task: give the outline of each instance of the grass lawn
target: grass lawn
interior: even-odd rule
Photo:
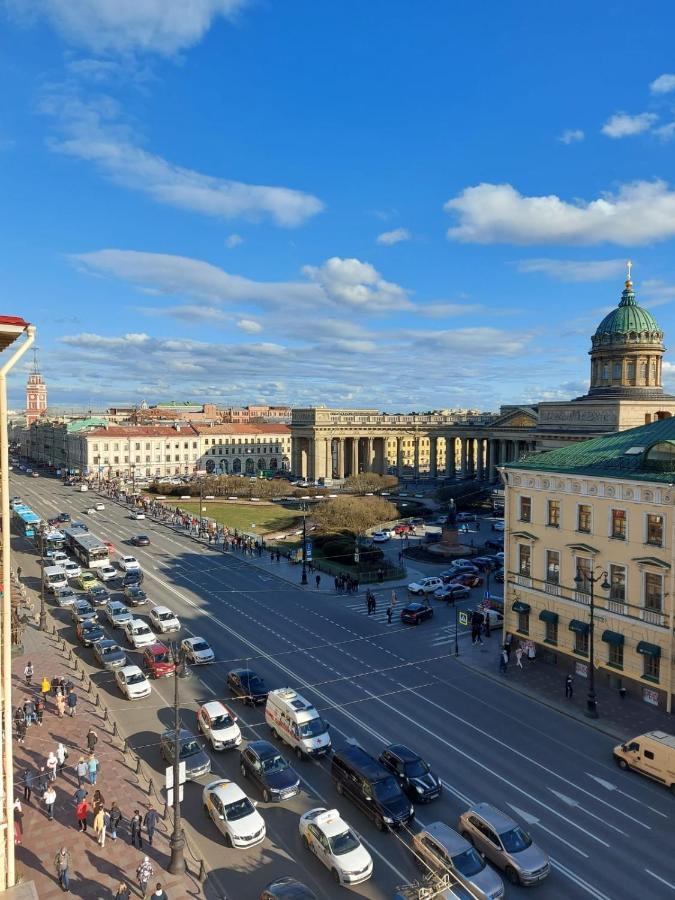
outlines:
[[[301,521],[297,514],[276,504],[252,503],[231,504],[205,501],[206,510],[203,515],[231,529],[236,529],[243,532],[264,535],[268,533],[286,529]],[[177,505],[182,509],[199,517],[199,501],[195,502],[181,501],[176,499],[176,502],[166,501],[166,505],[174,507]]]

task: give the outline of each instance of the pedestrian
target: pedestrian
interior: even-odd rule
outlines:
[[[147,890],[149,882],[154,873],[149,857],[145,856],[143,860],[137,868],[136,873],[137,878],[141,891],[141,895],[144,899],[147,895]]]
[[[86,736],[86,741],[89,752],[92,753],[95,751],[95,748],[98,741],[98,737],[96,731],[90,726]]]
[[[23,817],[22,807],[20,799],[16,798],[13,805],[14,811],[14,841],[15,845],[22,845],[23,827],[22,823]]]
[[[136,809],[130,823],[130,833],[132,846],[138,846],[138,849],[142,849],[142,818],[139,810]]]
[[[71,688],[67,695],[66,704],[68,708],[68,712],[71,717],[75,716],[76,711],[77,701],[77,697],[73,689]]]
[[[510,659],[511,648],[512,644],[513,637],[511,633],[507,633],[505,637],[504,650],[505,648]]]
[[[82,785],[88,774],[88,768],[87,764],[82,756],[81,756],[76,766],[76,773],[78,780],[78,787],[82,787]]]
[[[76,819],[78,823],[78,830],[83,833],[86,833],[87,829],[87,819],[89,811],[89,804],[85,797],[76,805]]]
[[[21,566],[17,566],[16,573],[17,579],[20,583],[21,579],[22,573],[22,568]]]
[[[476,610],[472,613],[471,624],[471,630],[472,644],[482,644],[481,634],[483,623],[483,617],[480,611]]]
[[[376,598],[374,594],[371,594],[371,599],[372,611],[374,615],[376,612]]]
[[[88,792],[83,786],[79,786],[74,793],[74,797],[75,807],[80,804],[84,798],[88,796]]]
[[[38,726],[42,727],[45,707],[45,700],[41,693],[35,700],[35,709],[37,721]]]
[[[397,602],[397,595],[395,590],[391,590],[391,607],[393,608],[396,606]]]
[[[392,608],[393,607],[389,606],[386,611],[387,619],[387,624],[392,624]]]
[[[99,766],[99,762],[93,753],[90,753],[87,763],[87,766],[89,782],[91,785],[95,785],[96,783]]]
[[[62,847],[56,854],[54,862],[59,884],[64,892],[70,892],[69,881],[69,870],[71,863],[70,853],[66,847]]]
[[[41,683],[41,692],[45,701],[50,690],[50,683],[47,677],[43,676]]]
[[[521,646],[518,646],[515,652],[517,666],[522,669],[523,667],[522,662],[523,650]]]
[[[489,638],[491,633],[490,630],[490,613],[487,608],[484,615],[484,633],[485,637]]]
[[[319,590],[320,590],[321,575],[317,574],[315,579],[316,585],[316,589]]]
[[[377,579],[379,583],[382,583],[384,578],[384,572],[382,568],[378,568],[377,573]]]
[[[68,752],[67,748],[62,744],[64,743],[59,743],[57,747],[56,754],[58,766],[58,772],[62,774],[63,768],[64,770],[66,760],[68,756]]]
[[[21,716],[15,716],[15,728],[17,741],[20,745],[24,743],[27,729],[26,721],[22,711],[21,712]]]
[[[34,771],[28,767],[24,772],[23,780],[24,788],[24,801],[29,802],[31,798],[32,789],[35,776]]]
[[[98,789],[94,792],[93,802],[92,800],[94,813],[98,813],[98,811],[104,808],[105,803],[104,798],[100,790]]]
[[[164,890],[163,891],[162,886],[160,882],[156,883],[156,888],[152,895],[152,900],[169,900],[168,896]]]
[[[33,666],[31,661],[28,661],[24,669],[25,684],[30,687],[32,680],[34,672]]]
[[[43,795],[43,800],[45,804],[47,814],[50,821],[53,820],[54,807],[56,799],[56,793],[53,786],[49,784]]]
[[[123,818],[120,810],[116,802],[113,802],[109,813],[110,821],[110,833],[113,841],[117,841],[117,830],[121,823]]]
[[[573,698],[573,680],[571,674],[568,674],[566,678],[565,685],[565,696],[568,700]]]
[[[46,761],[46,767],[49,779],[50,782],[54,782],[56,778],[56,773],[58,762],[57,758],[54,752],[50,750],[48,757]]]
[[[150,804],[144,818],[143,823],[146,829],[147,836],[149,845],[152,846],[154,833],[157,826],[158,818],[157,812],[152,804]]]
[[[107,812],[101,807],[96,813],[94,817],[93,824],[94,833],[96,834],[99,845],[103,848],[105,845],[105,840],[107,825],[109,822],[109,818]]]
[[[66,699],[62,692],[58,689],[56,696],[56,702],[57,714],[59,718],[65,717],[64,716],[66,708]]]
[[[30,698],[24,701],[23,708],[27,727],[28,726],[32,725],[35,715],[35,708],[34,701]]]
[[[130,887],[124,884],[124,882],[120,882],[117,889],[115,894],[113,900],[131,900],[131,894]]]
[[[34,784],[34,789],[41,797],[47,789],[48,785],[48,777],[44,766],[41,766],[37,772]]]
[[[506,675],[507,673],[508,661],[509,663],[508,653],[506,649],[502,649],[500,653],[499,668],[500,673]]]

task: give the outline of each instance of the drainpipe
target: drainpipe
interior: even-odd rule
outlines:
[[[2,706],[4,710],[4,720],[1,739],[2,743],[4,777],[0,779],[0,828],[4,828],[4,853],[0,862],[5,872],[0,871],[0,891],[15,885],[13,760],[12,743],[11,686],[11,599],[9,477],[9,467],[6,377],[35,341],[35,326],[30,325],[25,329],[26,339],[0,369],[0,509],[2,517],[2,583],[3,587],[0,630],[2,643],[0,672],[1,676]]]

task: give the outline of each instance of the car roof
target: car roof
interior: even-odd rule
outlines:
[[[246,797],[244,791],[233,781],[226,779],[206,785],[206,789],[215,793],[224,802],[228,803],[237,801]]]
[[[138,674],[144,674],[140,668],[136,665],[126,665],[117,671],[122,673],[127,677]]]
[[[134,618],[129,622],[127,623],[127,627],[147,626],[147,623],[142,619],[138,618]]]
[[[258,740],[256,741],[249,742],[246,749],[251,749],[260,759],[266,759],[278,756],[279,752],[275,746],[269,742],[264,740]]]
[[[110,599],[112,600],[109,600],[107,605],[111,608],[120,607],[124,610],[126,611],[126,608],[122,601],[118,600]]]
[[[159,653],[160,652],[168,652],[168,647],[160,641],[158,641],[145,648],[145,652]]]
[[[374,780],[379,780],[386,777],[388,778],[392,775],[381,764],[358,745],[350,745],[335,752],[333,759],[338,758],[348,762],[364,776]]]
[[[154,606],[151,610],[151,612],[160,613],[170,613],[173,615],[172,611],[167,607],[165,606]]]
[[[414,610],[427,608],[421,603],[416,601],[410,603],[406,605],[405,609],[408,610]]]
[[[426,833],[433,837],[451,856],[464,851],[470,846],[468,841],[457,832],[443,822],[438,821],[428,824],[417,836],[421,837]]]
[[[518,824],[509,816],[488,803],[479,803],[469,807],[468,813],[474,812],[488,823],[499,833],[509,830]]]
[[[202,704],[202,708],[211,718],[225,714],[231,715],[232,714],[228,707],[221,701],[215,700]]]
[[[420,756],[406,746],[401,744],[392,744],[385,749],[396,755],[400,759],[405,762],[411,762],[420,759]]]
[[[343,833],[349,826],[345,820],[341,816],[337,809],[327,809],[319,808],[319,810],[312,810],[312,812],[317,812],[317,816],[309,820],[328,837],[332,837]],[[326,822],[317,822],[316,819],[320,816],[325,816],[330,820]]]
[[[250,669],[242,668],[237,668],[230,670],[229,675],[236,675],[241,678],[242,677],[251,678],[254,676],[259,677],[255,671]]]
[[[181,727],[179,730],[179,740],[181,741],[195,738],[196,736],[194,732],[188,729]],[[165,740],[169,738],[173,738],[175,734],[175,729],[167,729],[162,733],[161,737]]]

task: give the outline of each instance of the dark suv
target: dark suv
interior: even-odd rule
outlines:
[[[242,776],[251,778],[260,788],[265,802],[286,800],[300,792],[300,782],[296,772],[282,756],[274,745],[267,741],[260,740],[251,742],[240,753],[240,765]]]
[[[411,821],[414,816],[414,808],[401,789],[395,777],[358,745],[353,745],[333,753],[331,775],[338,793],[347,797],[375,822],[376,827],[380,830],[397,829]]]
[[[432,773],[431,769],[424,759],[404,745],[397,744],[388,746],[379,756],[379,762],[396,777],[403,790],[413,802],[428,802],[440,796],[442,788],[440,779]]]

